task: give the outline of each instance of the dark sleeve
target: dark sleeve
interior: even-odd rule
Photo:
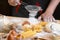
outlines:
[[[43,10],[44,13],[45,11],[48,6],[50,2],[50,0],[41,0],[40,3]]]

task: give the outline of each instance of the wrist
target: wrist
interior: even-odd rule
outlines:
[[[48,15],[53,15],[54,12],[47,11],[43,14]]]

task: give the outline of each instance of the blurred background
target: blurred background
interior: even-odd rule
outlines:
[[[8,0],[0,0],[0,14],[7,15],[8,16],[12,16],[12,9],[13,7],[8,4]],[[60,19],[60,4],[59,4],[54,13],[55,20],[56,19]],[[59,12],[59,16],[58,14]]]

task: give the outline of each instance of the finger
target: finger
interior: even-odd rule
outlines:
[[[52,21],[55,22],[56,22],[55,18],[53,18]]]
[[[37,18],[39,19],[38,20],[40,21],[41,20],[41,16]]]
[[[48,22],[50,22],[50,18],[48,16],[47,21]]]
[[[47,22],[52,22],[52,17],[48,19],[49,21]]]
[[[50,17],[46,18],[43,20],[47,22],[52,22],[52,18],[48,18]]]
[[[53,20],[56,20],[52,17],[48,17],[48,22],[53,22]]]

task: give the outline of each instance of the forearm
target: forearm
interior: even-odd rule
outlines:
[[[48,7],[45,12],[45,13],[49,14],[47,13],[52,14],[53,14],[56,8],[59,3],[59,0],[51,0],[51,1]]]

